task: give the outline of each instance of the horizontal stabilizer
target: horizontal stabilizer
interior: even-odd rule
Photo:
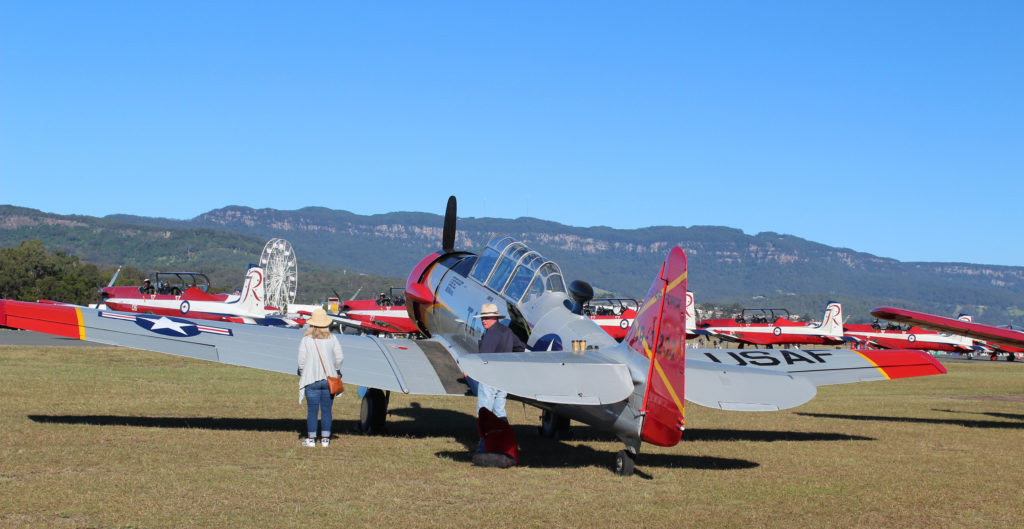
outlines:
[[[816,386],[942,374],[947,372],[940,362],[926,352],[914,350],[879,350],[815,349],[703,349],[691,348],[686,351],[688,363],[692,361],[710,362],[723,366],[748,367],[788,374],[805,378]]]
[[[798,406],[812,399],[816,394],[816,386],[806,378],[758,368],[730,365],[688,358],[686,364],[686,400],[707,407],[733,411],[775,411]]]
[[[634,387],[627,365],[613,362],[591,352],[584,354],[568,352],[526,352],[520,353],[472,354],[461,355],[459,365],[465,373],[474,379],[520,397],[549,403],[587,405],[602,405],[623,401],[632,394]]]

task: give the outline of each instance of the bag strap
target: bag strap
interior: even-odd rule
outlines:
[[[318,356],[326,378],[331,376],[328,371],[327,371],[323,361],[322,356],[320,352],[315,338],[310,337],[313,342],[315,347],[317,351]]]

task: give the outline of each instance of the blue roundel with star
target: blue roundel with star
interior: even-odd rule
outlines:
[[[198,335],[201,331],[194,323],[187,320],[165,316],[149,316],[137,315],[135,323],[146,330],[167,336],[176,337],[189,337]]]

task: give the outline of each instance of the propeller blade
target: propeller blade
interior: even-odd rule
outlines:
[[[456,198],[453,194],[448,200],[444,221],[442,241],[442,250],[446,253],[452,252],[454,248],[456,232]]]

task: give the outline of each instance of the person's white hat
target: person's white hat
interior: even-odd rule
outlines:
[[[307,324],[314,327],[329,327],[331,323],[331,319],[327,315],[325,309],[315,309],[313,312],[311,317],[307,320]]]
[[[498,312],[497,305],[492,303],[486,303],[481,306],[481,313],[473,317],[477,318],[503,318],[504,316]]]

